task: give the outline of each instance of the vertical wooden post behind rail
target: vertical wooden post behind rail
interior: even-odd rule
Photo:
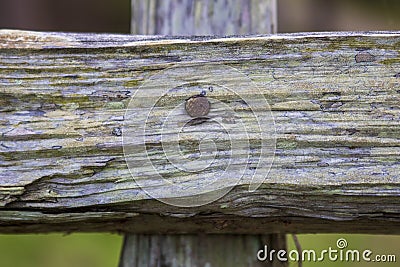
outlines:
[[[144,235],[140,234],[136,235],[131,234],[125,236],[124,244],[124,248],[122,252],[120,267],[159,267],[163,266],[168,267],[190,267],[194,266],[199,267],[259,267],[263,266],[284,267],[286,264],[278,261],[268,262],[262,262],[257,259],[257,252],[267,244],[269,250],[274,249],[278,251],[280,249],[285,249],[285,235],[281,234],[265,235],[229,235],[225,234],[201,235]]]
[[[132,0],[132,8],[131,31],[134,34],[157,35],[216,35],[225,36],[229,35],[262,34],[275,33],[277,30],[277,19],[276,0],[249,0],[245,1],[241,0],[184,0],[180,1],[176,0]]]
[[[264,34],[276,32],[277,24],[276,0],[253,0],[249,1],[235,0],[205,0],[201,1],[191,0],[146,0],[132,0],[132,17],[131,30],[132,34],[169,35],[219,35]],[[257,251],[266,245],[270,248],[278,250],[286,248],[286,239],[284,234],[256,235],[240,235],[218,234],[208,235],[204,234],[172,235],[160,235],[126,234],[121,254],[120,267],[156,267],[160,266],[171,267],[216,267],[245,266],[249,267],[264,266],[276,267],[287,265],[279,261],[268,262],[261,262],[257,260]]]

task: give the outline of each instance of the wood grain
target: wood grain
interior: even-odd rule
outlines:
[[[106,35],[28,32],[4,30],[0,34],[0,232],[97,231],[125,231],[135,233],[198,233],[348,232],[399,233],[400,209],[400,142],[399,138],[400,58],[400,32],[290,34],[223,38],[205,37],[174,38],[151,36]],[[255,103],[251,108],[255,114],[271,112],[275,125],[276,148],[274,162],[267,178],[257,191],[248,192],[248,181],[242,181],[221,199],[204,206],[189,208],[173,207],[152,199],[136,184],[127,167],[122,144],[125,111],[133,94],[148,80],[161,71],[172,67],[185,73],[187,66],[209,66],[217,63],[237,69],[261,90],[246,89],[239,84],[239,92],[266,98],[270,108]],[[215,90],[209,97],[233,107],[236,113],[227,115],[220,109],[211,109],[210,114],[229,125],[241,120],[252,129],[249,108],[236,94]],[[172,168],[169,163],[161,160],[157,164],[175,179],[211,177],[221,169],[209,169],[208,174],[188,174]],[[161,111],[170,110],[192,95],[182,94],[175,98],[165,97],[159,106]],[[181,146],[185,155],[196,157],[198,143],[192,140]],[[246,168],[247,151],[235,151],[237,168]],[[244,137],[233,133],[232,138],[239,144],[247,139],[255,146],[259,144],[257,136]],[[205,127],[214,127],[206,122],[193,126],[193,134]],[[145,104],[154,102],[156,95],[136,99]],[[153,143],[150,150],[161,156],[160,143]],[[220,149],[229,148],[222,139],[215,143]],[[148,179],[148,188],[156,186],[152,177],[142,176]],[[138,153],[135,157],[138,161],[146,155]],[[224,166],[228,159],[221,158],[220,163]],[[177,120],[186,118],[182,113]]]

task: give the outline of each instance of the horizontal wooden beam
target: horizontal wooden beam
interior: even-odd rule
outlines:
[[[311,33],[221,38],[205,37],[175,37],[47,33],[1,30],[0,39],[0,232],[99,231],[122,231],[136,233],[214,233],[337,232],[400,233],[400,32],[340,33]],[[200,120],[189,117],[184,108],[185,101],[192,96],[204,93],[211,103],[210,114]],[[209,181],[217,181],[218,189],[230,188],[229,193],[206,205],[183,207],[182,203],[195,204],[202,200],[203,186]],[[253,171],[265,178],[257,190],[249,190]],[[173,124],[166,124],[160,119],[171,113]],[[178,206],[165,204],[153,198],[168,202],[178,200]],[[265,164],[256,164],[263,161],[263,149],[267,151]],[[183,84],[170,88],[178,81]]]

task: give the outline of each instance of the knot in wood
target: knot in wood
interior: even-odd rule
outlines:
[[[194,117],[199,117],[206,116],[209,112],[210,108],[210,104],[207,98],[207,97],[200,95],[195,95],[197,96],[193,96],[186,100],[185,108],[189,116]]]

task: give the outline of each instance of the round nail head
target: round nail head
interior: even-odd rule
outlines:
[[[189,116],[194,117],[200,117],[204,116],[208,114],[210,109],[210,104],[207,98],[207,97],[198,95],[200,96],[194,96],[186,100],[185,108]]]

